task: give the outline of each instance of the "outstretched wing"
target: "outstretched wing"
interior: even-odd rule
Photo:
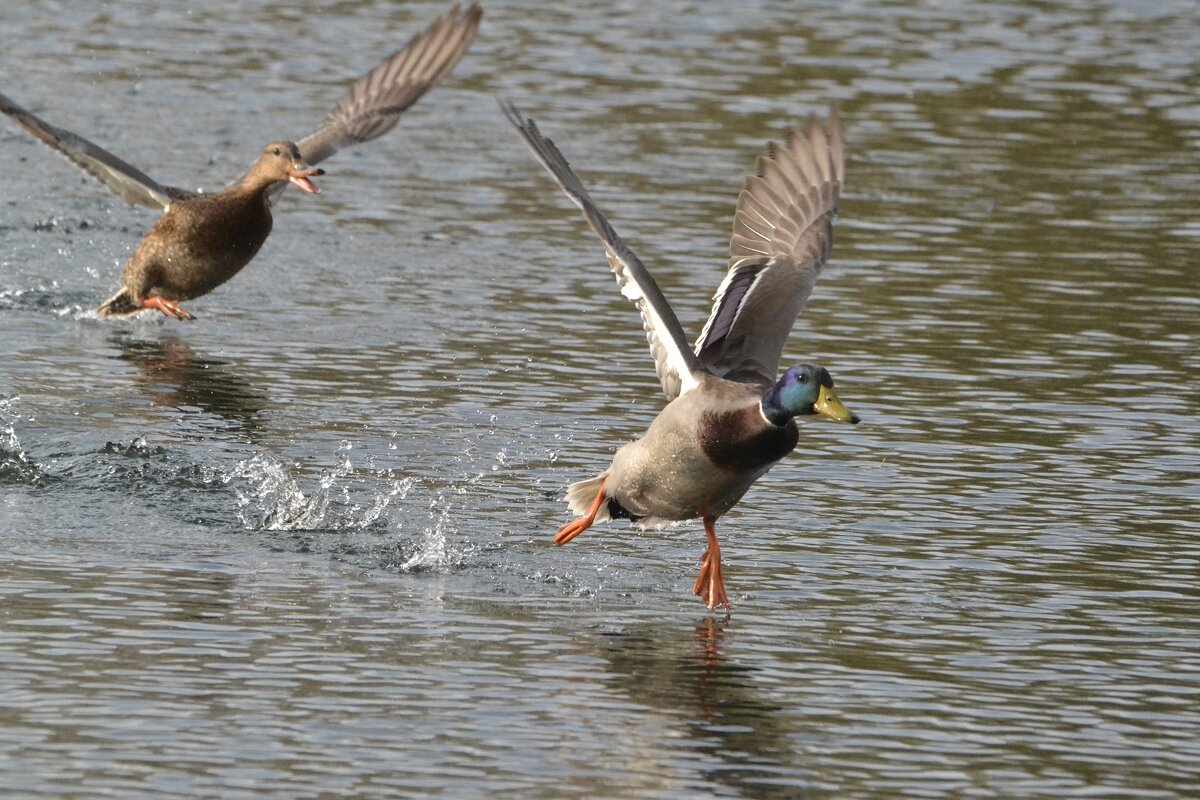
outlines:
[[[500,100],[501,107],[542,165],[551,173],[561,188],[582,210],[585,219],[604,244],[611,269],[624,296],[633,301],[641,314],[656,369],[664,393],[669,401],[695,387],[698,383],[694,373],[696,363],[679,321],[651,275],[641,261],[623,242],[592,200],[581,182],[552,141],[542,135],[533,121],[523,116],[511,102]]]
[[[402,113],[434,86],[445,78],[463,56],[473,40],[483,13],[478,3],[473,3],[461,14],[457,4],[355,83],[323,122],[318,130],[297,143],[306,163],[315,165],[343,147],[370,141],[386,133],[396,126]]]
[[[76,134],[48,123],[4,95],[0,93],[0,110],[37,138],[63,155],[128,203],[161,211],[168,207],[173,200],[191,196],[189,191],[160,184],[136,168],[99,146]]]
[[[718,376],[768,385],[775,381],[782,350],[796,318],[810,294],[822,266],[832,251],[832,224],[844,179],[844,143],[841,119],[833,109],[825,121],[810,117],[805,134],[792,130],[782,147],[771,143],[757,162],[757,174],[748,177],[738,198],[731,240],[729,270],[714,296],[713,310],[694,347],[699,365]]]

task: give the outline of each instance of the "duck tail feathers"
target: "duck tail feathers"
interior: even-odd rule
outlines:
[[[601,482],[606,478],[608,473],[606,472],[593,478],[571,484],[567,489],[566,499],[571,513],[582,516],[588,512],[600,488]],[[609,503],[605,502],[600,507],[594,521],[599,522],[607,521],[612,518],[609,509]]]
[[[97,315],[101,317],[126,317],[140,312],[143,308],[134,302],[126,288],[123,288],[97,308]]]

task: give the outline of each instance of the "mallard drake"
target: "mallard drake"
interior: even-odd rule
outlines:
[[[563,546],[597,522],[624,517],[643,529],[702,518],[708,543],[693,590],[711,608],[730,605],[723,581],[715,521],[731,509],[757,479],[795,448],[800,437],[795,418],[813,415],[854,425],[860,420],[839,401],[829,371],[813,364],[791,367],[776,379],[784,343],[832,248],[832,228],[844,175],[843,125],[835,110],[824,121],[811,117],[804,131],[792,131],[782,146],[770,144],[738,196],[727,272],[716,293],[711,313],[693,349],[688,347],[681,324],[648,270],[619,237],[555,145],[510,102],[500,101],[507,117],[602,241],[620,290],[640,311],[663,392],[669,401],[640,438],[619,448],[609,467],[596,477],[569,485],[566,496],[570,511],[581,516],[559,528],[553,543]]]
[[[372,140],[395,128],[401,113],[449,74],[471,45],[483,12],[476,3],[460,13],[458,4],[352,85],[314,133],[296,142],[282,140],[270,142],[240,181],[209,195],[160,184],[138,169],[81,136],[49,124],[1,93],[0,110],[44,143],[57,150],[128,203],[166,212],[150,230],[125,266],[122,288],[96,310],[100,316],[127,316],[151,308],[178,319],[194,319],[178,303],[204,295],[230,279],[253,259],[272,229],[271,198],[290,183],[311,194],[319,191],[312,178],[325,172],[314,166],[343,147]]]

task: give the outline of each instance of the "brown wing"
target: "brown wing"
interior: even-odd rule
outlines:
[[[309,164],[319,163],[343,147],[370,141],[386,133],[396,126],[402,113],[430,89],[445,78],[466,52],[474,38],[483,13],[478,4],[473,3],[460,13],[458,4],[355,83],[327,117],[317,131],[298,142],[301,153]]]
[[[48,123],[4,95],[0,93],[0,110],[37,138],[63,155],[128,203],[160,211],[166,209],[173,200],[191,196],[192,192],[160,184],[141,171],[99,146],[79,135]]]
[[[781,147],[771,143],[757,165],[757,174],[748,177],[737,200],[728,271],[714,297],[713,310],[694,348],[700,365],[716,375],[769,385],[775,381],[784,344],[832,248],[832,226],[844,180],[844,142],[841,118],[832,109],[827,119],[809,118],[805,133],[793,130]]]

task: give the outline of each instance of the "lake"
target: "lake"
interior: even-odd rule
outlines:
[[[0,120],[0,779],[4,797],[375,798],[1195,797],[1200,791],[1200,223],[1197,213],[1200,4],[1089,3],[557,3],[489,1],[479,36],[461,65],[385,138],[330,158],[320,197],[290,191],[277,203],[275,231],[254,262],[226,286],[186,305],[196,322],[95,318],[154,214],[127,206],[7,120]],[[693,337],[724,271],[734,198],[766,142],[834,104],[846,119],[847,178],[832,258],[792,333],[783,362],[824,364],[862,425],[801,424],[801,443],[719,525],[733,614],[710,614],[690,591],[705,538],[699,523],[646,534],[614,522],[555,549],[565,485],[597,473],[663,406],[637,312],[618,292],[598,241],[508,126],[493,97],[509,96],[560,145],[618,231],[654,272]],[[269,9],[221,0],[201,6],[66,1],[5,7],[2,91],[54,123],[88,136],[168,184],[216,188],[240,176],[267,140],[309,134],[351,81],[446,9],[446,3],[304,2]]]

